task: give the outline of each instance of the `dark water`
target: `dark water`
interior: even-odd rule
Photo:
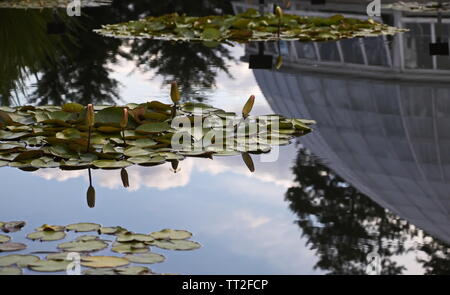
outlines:
[[[360,39],[323,43],[282,43],[284,63],[280,70],[250,70],[248,63],[249,56],[257,53],[257,45],[207,47],[202,44],[175,43],[146,40],[128,41],[102,37],[91,32],[100,25],[178,11],[193,15],[239,11],[243,6],[222,1],[135,1],[114,1],[112,6],[82,9],[84,16],[71,18],[48,11],[0,9],[0,97],[3,105],[48,104],[59,105],[69,101],[100,104],[143,102],[153,99],[169,102],[169,82],[176,79],[181,86],[184,100],[203,101],[230,111],[239,111],[250,93],[256,95],[255,115],[272,113],[317,120],[315,131],[293,144],[274,151],[275,162],[255,161],[256,171],[250,174],[240,158],[188,159],[180,163],[181,172],[172,173],[169,165],[154,167],[132,167],[129,171],[131,188],[123,189],[118,171],[94,171],[93,178],[97,193],[97,206],[91,209],[86,205],[87,171],[66,172],[48,169],[32,173],[1,167],[2,191],[0,202],[0,221],[23,220],[28,224],[22,231],[12,234],[13,239],[30,245],[23,253],[53,249],[59,242],[42,243],[26,241],[24,235],[43,223],[63,225],[76,222],[95,222],[108,226],[120,225],[136,232],[146,233],[164,228],[186,229],[194,233],[193,239],[203,244],[201,249],[188,252],[154,250],[167,256],[167,262],[150,266],[154,271],[189,274],[366,274],[372,255],[380,260],[380,274],[446,274],[450,272],[448,245],[450,241],[449,196],[450,138],[447,127],[450,122],[449,56],[429,56],[427,44],[437,40],[431,25],[435,18],[403,19],[398,25],[412,29],[401,37]],[[65,33],[57,35],[47,33],[47,22],[65,22]],[[267,43],[266,54],[278,54],[276,46]],[[444,26],[443,39],[448,40],[448,25]],[[364,17],[363,8],[352,13]],[[114,254],[105,250],[95,254]],[[384,21],[395,21],[391,16]]]

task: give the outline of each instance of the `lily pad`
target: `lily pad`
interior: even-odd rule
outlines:
[[[155,253],[144,253],[146,254],[134,255],[127,255],[123,258],[125,258],[128,260],[133,263],[144,264],[162,263],[165,259],[163,255]]]
[[[89,241],[75,241],[62,243],[58,245],[58,248],[68,252],[92,252],[101,250],[107,248],[108,244],[103,241],[97,240],[93,240]]]
[[[51,231],[55,232],[56,231],[64,231],[66,227],[57,225],[51,225],[45,224],[35,229],[37,231]]]
[[[163,230],[156,232],[154,232],[150,234],[153,238],[158,240],[163,239],[179,240],[188,239],[192,237],[192,233],[189,232],[185,230],[177,230],[167,229],[163,229]]]
[[[46,260],[64,261],[73,261],[73,259],[68,258],[68,256],[69,252],[62,252],[58,253],[53,253],[46,256]]]
[[[124,258],[113,256],[88,256],[86,257],[82,257],[81,260],[81,265],[88,267],[95,268],[111,268],[123,266],[130,264],[128,260]]]
[[[117,236],[117,242],[125,243],[126,242],[139,242],[148,243],[154,241],[154,237],[153,237],[150,235],[141,234],[137,234],[129,232],[125,233],[124,233]]]
[[[138,242],[126,243],[121,243],[115,242],[117,243],[114,243],[111,249],[111,251],[122,254],[134,254],[145,253],[149,252],[149,246],[143,243]]]
[[[0,234],[0,243],[2,243],[9,242],[11,239],[9,236]]]
[[[27,246],[26,245],[22,243],[7,242],[5,243],[0,243],[0,252],[9,252],[18,251],[26,249]]]
[[[131,266],[127,267],[120,267],[113,270],[119,275],[145,275],[152,274],[152,272],[149,268],[140,266]]]
[[[99,229],[99,233],[101,234],[114,235],[120,233],[127,232],[127,230],[126,229],[119,226],[115,226],[117,227],[102,227]]]
[[[22,270],[20,268],[16,267],[0,267],[0,276],[7,275],[22,275]]]
[[[28,268],[34,271],[41,272],[55,272],[66,271],[68,266],[71,262],[62,260],[61,261],[51,260],[39,260],[35,262],[28,265]]]
[[[10,254],[12,255],[1,256],[0,259],[0,267],[7,266],[17,265],[19,267],[26,267],[30,264],[35,262],[39,260],[39,257],[32,255],[24,255]]]
[[[132,165],[133,164],[127,161],[106,160],[97,160],[92,162],[93,165],[99,168],[125,168]]]
[[[64,232],[60,231],[50,231],[46,230],[48,231],[38,231],[27,235],[27,238],[31,240],[48,241],[53,241],[65,239],[66,235]]]
[[[92,223],[79,223],[75,224],[71,224],[66,226],[66,229],[70,231],[80,232],[84,232],[97,231],[101,228],[101,225],[100,224]]]
[[[194,250],[200,248],[201,246],[199,243],[187,240],[154,240],[151,245],[158,247],[162,249],[171,250]]]
[[[7,233],[20,231],[25,225],[26,223],[23,221],[13,221],[11,222],[4,222],[1,228],[2,231]]]

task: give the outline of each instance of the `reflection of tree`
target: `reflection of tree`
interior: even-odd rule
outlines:
[[[191,97],[196,94],[195,89],[208,88],[215,86],[215,80],[218,70],[221,70],[228,74],[224,59],[232,59],[227,49],[223,46],[219,46],[213,49],[207,47],[202,44],[176,43],[175,44],[163,41],[141,40],[133,44],[132,54],[136,55],[138,65],[145,70],[150,70],[155,69],[155,74],[164,77],[164,84],[176,80],[180,86],[184,98],[187,96]]]
[[[126,55],[120,49],[121,41],[113,38],[105,38],[93,33],[92,30],[112,18],[111,12],[108,13],[108,9],[89,9],[85,8],[82,10],[88,14],[76,19],[83,25],[75,27],[67,34],[62,37],[64,41],[64,52],[58,52],[58,58],[57,62],[44,66],[41,68],[35,91],[31,94],[30,102],[40,104],[52,104],[59,105],[68,101],[74,101],[82,104],[95,103],[112,103],[119,98],[118,89],[118,81],[110,77],[108,67],[117,61],[117,55]]]
[[[46,65],[55,60],[55,49],[61,45],[61,39],[57,36],[51,36],[46,33],[46,23],[52,19],[52,15],[49,11],[6,9],[0,9],[0,56],[1,60],[0,65],[0,92],[1,104],[8,105],[13,98],[24,92],[24,82],[29,76],[37,73],[42,65]]]
[[[413,235],[415,231],[409,224],[372,201],[366,196],[357,191],[328,168],[300,149],[296,164],[293,170],[296,176],[297,186],[291,187],[286,194],[286,199],[290,202],[290,207],[299,217],[298,225],[302,228],[303,233],[312,249],[316,250],[319,260],[315,267],[323,270],[330,274],[365,274],[367,265],[366,256],[371,249],[369,245],[375,245],[381,257],[381,274],[401,274],[405,268],[392,260],[393,256],[402,254],[409,250],[400,242],[397,247],[386,247],[387,241],[405,241]],[[372,229],[378,234],[372,235]],[[365,243],[368,247],[363,247]]]
[[[213,87],[218,70],[227,71],[224,61],[231,58],[227,49],[221,46],[209,48],[200,44],[171,44],[167,42],[135,41],[126,43],[118,39],[104,37],[91,32],[103,24],[113,23],[135,19],[149,15],[158,15],[175,12],[183,12],[190,15],[201,15],[232,12],[230,1],[208,1],[204,0],[180,1],[123,0],[114,2],[111,7],[93,8],[83,8],[81,17],[68,18],[79,25],[70,27],[65,35],[55,36],[46,34],[46,25],[51,19],[51,12],[35,10],[31,12],[17,9],[0,10],[0,40],[7,40],[0,49],[9,51],[9,55],[1,54],[8,62],[1,65],[0,95],[3,104],[10,104],[9,94],[20,86],[19,82],[24,80],[34,73],[37,79],[34,91],[30,96],[30,103],[43,104],[61,104],[67,101],[75,101],[83,104],[92,103],[113,103],[119,99],[118,81],[109,75],[109,66],[117,62],[118,55],[131,61],[131,55],[125,53],[122,45],[129,44],[132,48],[132,54],[138,54],[136,61],[143,71],[151,70],[163,77],[164,81],[177,80],[185,94],[192,94],[192,88]],[[3,24],[9,20],[16,20],[23,30],[12,33],[12,26]],[[21,63],[17,63],[15,59],[21,57],[16,54],[18,48],[28,54],[27,59]],[[13,35],[18,42],[10,42],[6,35]],[[33,20],[31,14],[35,15],[34,25],[24,25]],[[29,41],[30,44],[16,48],[15,44],[22,44]],[[39,33],[32,31],[39,29]],[[26,38],[29,34],[33,38]]]
[[[450,250],[449,246],[437,240],[429,239],[432,240],[423,244],[419,249],[425,253],[426,257],[420,257],[416,260],[422,264],[425,270],[425,274],[430,275],[444,275],[442,274],[450,275]]]

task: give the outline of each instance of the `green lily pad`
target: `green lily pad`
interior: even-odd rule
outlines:
[[[167,229],[163,229],[163,230],[156,232],[154,232],[150,234],[153,238],[158,240],[163,239],[179,240],[188,239],[192,237],[192,233],[189,232],[185,230],[177,230]]]
[[[73,261],[73,259],[70,259],[68,256],[69,252],[62,252],[58,253],[53,253],[46,256],[46,260],[63,261]]]
[[[144,264],[162,263],[165,259],[164,255],[153,253],[144,253],[146,254],[134,255],[127,255],[123,258],[125,258],[128,260],[133,263]]]
[[[121,243],[115,242],[117,243],[114,243],[111,249],[111,251],[122,254],[134,254],[145,253],[149,252],[149,246],[145,244],[140,242],[125,243]]]
[[[22,243],[7,242],[5,243],[0,243],[0,252],[9,252],[18,251],[26,249],[27,246],[26,245]]]
[[[62,261],[50,260],[39,260],[35,262],[28,265],[28,268],[34,271],[41,272],[55,272],[66,271],[68,266],[72,262],[63,260]]]
[[[167,131],[170,129],[170,125],[166,122],[156,122],[154,123],[149,123],[143,124],[136,128],[136,132],[146,134],[159,133]]]
[[[125,168],[132,165],[133,164],[127,161],[106,160],[97,160],[92,162],[93,165],[99,168]]]
[[[66,226],[66,229],[70,231],[80,232],[84,232],[97,231],[101,228],[101,225],[100,224],[92,223],[79,223],[75,224],[71,224]]]
[[[120,267],[113,270],[119,275],[145,275],[152,274],[152,272],[149,268],[140,266],[131,266],[127,267]]]
[[[81,258],[81,265],[84,266],[94,268],[111,268],[123,266],[130,264],[128,260],[124,258],[113,256],[87,256]]]
[[[45,224],[35,229],[37,231],[51,231],[55,232],[56,231],[64,231],[66,227],[57,225],[51,225]]]
[[[4,243],[10,241],[11,239],[10,237],[6,235],[0,234],[0,243]]]
[[[66,235],[64,232],[58,231],[36,231],[38,232],[31,233],[27,235],[27,238],[31,240],[48,241],[53,241],[65,239]]]
[[[20,268],[16,267],[0,267],[0,276],[7,275],[22,275],[22,270]]]
[[[151,245],[164,249],[169,250],[194,250],[200,248],[201,246],[199,243],[187,240],[154,240]]]
[[[68,252],[92,252],[101,250],[107,248],[108,244],[103,241],[97,240],[93,240],[89,241],[75,241],[62,243],[58,245],[58,248]]]
[[[139,234],[132,233],[130,232],[126,232],[128,233],[123,233],[118,235],[117,238],[117,242],[125,243],[128,242],[139,242],[148,243],[153,241],[154,239],[151,235]]]
[[[115,226],[117,227],[102,227],[99,229],[99,233],[102,234],[113,235],[124,232],[128,232],[127,231],[126,229],[119,226]]]
[[[0,267],[16,265],[19,267],[26,267],[30,264],[35,262],[39,260],[39,257],[31,255],[24,255],[10,254],[12,255],[1,256],[0,259]]]

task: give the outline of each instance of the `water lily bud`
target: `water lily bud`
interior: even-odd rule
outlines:
[[[128,174],[125,168],[122,168],[121,171],[121,176],[122,182],[124,187],[127,188],[129,187],[129,179]]]
[[[176,82],[172,82],[171,85],[171,98],[175,105],[176,104],[180,101],[180,94],[177,83]]]
[[[242,112],[242,116],[245,118],[247,118],[253,107],[255,99],[255,96],[253,95],[252,94],[244,106]]]
[[[128,108],[123,108],[123,115],[120,123],[120,127],[124,129],[125,128],[127,127],[128,123]]]
[[[92,104],[88,104],[87,106],[86,121],[86,125],[89,127],[93,127],[95,122],[94,108]]]
[[[90,185],[87,192],[87,202],[89,207],[91,208],[95,207],[95,190],[93,186],[91,185]]]
[[[275,10],[275,13],[277,17],[282,18],[283,16],[283,12],[280,6],[277,6]]]
[[[278,56],[275,67],[278,71],[282,66],[283,62],[283,60],[281,54],[280,56]]]

